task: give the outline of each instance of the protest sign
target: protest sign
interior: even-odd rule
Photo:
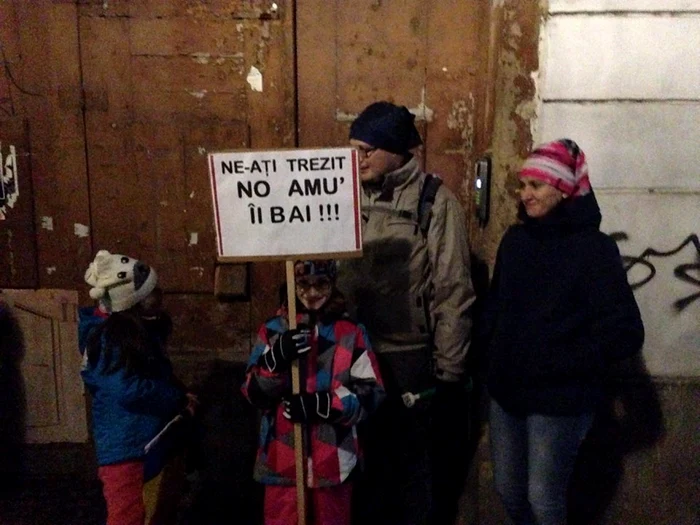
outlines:
[[[309,259],[315,256],[336,257],[360,256],[362,248],[359,203],[359,182],[356,152],[351,148],[329,148],[308,150],[252,151],[209,153],[209,163],[217,236],[219,261],[287,260],[302,256]]]

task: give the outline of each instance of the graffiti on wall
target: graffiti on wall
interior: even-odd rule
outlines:
[[[656,269],[650,258],[666,258],[676,254],[692,243],[696,250],[696,262],[679,264],[674,269],[674,276],[680,280],[700,288],[700,278],[692,274],[700,271],[700,240],[697,234],[691,234],[674,249],[667,251],[660,251],[650,247],[646,248],[639,256],[622,255],[623,264],[628,276],[633,267],[642,266],[647,273],[641,279],[630,283],[633,290],[640,288],[656,277]],[[675,309],[680,312],[700,298],[700,290],[676,300],[673,304]],[[624,232],[614,232],[609,235],[617,242],[628,240],[628,235]]]
[[[3,152],[2,142],[0,142],[0,220],[5,220],[8,209],[13,208],[19,196],[19,191],[16,150],[14,145],[9,145],[9,152],[5,157]]]

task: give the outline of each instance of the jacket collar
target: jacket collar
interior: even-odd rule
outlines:
[[[519,203],[518,217],[530,230],[543,232],[552,231],[573,231],[585,229],[599,229],[601,221],[601,212],[593,191],[583,196],[565,199],[545,216],[541,218],[534,219],[527,216],[523,204]]]
[[[418,161],[414,155],[407,163],[395,170],[384,175],[377,180],[368,182],[363,184],[363,188],[369,194],[378,194],[377,199],[380,200],[392,201],[395,191],[401,191],[418,177],[421,171]]]

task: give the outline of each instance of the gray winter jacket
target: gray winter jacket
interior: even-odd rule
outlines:
[[[340,261],[338,287],[346,296],[356,319],[367,327],[376,354],[432,349],[436,378],[445,381],[456,381],[462,376],[471,333],[470,304],[475,300],[471,277],[466,221],[462,206],[451,191],[443,185],[439,188],[432,209],[432,217],[427,235],[420,230],[417,219],[418,203],[426,175],[414,157],[406,165],[386,175],[380,185],[364,184],[362,197],[363,258]]]

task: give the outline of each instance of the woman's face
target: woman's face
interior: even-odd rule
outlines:
[[[303,305],[310,311],[318,311],[329,300],[332,291],[333,284],[330,278],[326,276],[321,276],[307,275],[295,278],[296,295]]]
[[[521,202],[523,203],[527,215],[532,218],[540,218],[546,215],[562,201],[562,200],[568,196],[552,186],[538,179],[531,177],[521,177],[519,190]]]
[[[374,180],[401,167],[404,162],[404,156],[376,148],[365,142],[354,139],[350,139],[350,145],[357,150],[361,181],[366,182]]]

